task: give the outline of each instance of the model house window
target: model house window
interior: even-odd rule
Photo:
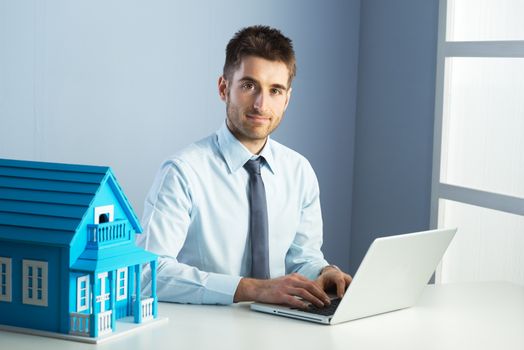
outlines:
[[[127,280],[128,274],[127,268],[122,268],[117,270],[117,292],[116,299],[119,300],[123,300],[127,298],[127,286],[128,284]]]
[[[104,206],[94,207],[94,224],[102,224],[108,222],[113,222],[114,218],[114,206],[112,205],[108,205]]]
[[[89,275],[85,275],[77,278],[77,312],[79,312],[84,311],[89,309],[89,297],[90,293],[89,280]]]
[[[42,306],[48,306],[48,263],[44,261],[27,260],[23,260],[23,303],[28,304]]]
[[[436,85],[431,227],[458,227],[458,232],[445,255],[437,274],[437,280],[443,283],[465,281],[502,280],[524,284],[524,152],[524,120],[523,116],[524,84],[524,22],[522,18],[524,3],[520,0],[440,0],[440,9]]]
[[[11,258],[4,257],[0,257],[0,301],[8,302],[12,301],[11,283],[12,278],[11,273]]]

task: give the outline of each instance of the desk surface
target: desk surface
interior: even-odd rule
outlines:
[[[123,350],[146,349],[160,350],[167,349],[268,349],[420,349],[524,349],[524,287],[509,283],[471,283],[428,286],[415,307],[333,326],[319,325],[250,311],[249,304],[245,303],[229,306],[208,306],[159,303],[160,316],[168,316],[170,322],[147,328],[138,333],[96,345],[84,344],[68,341],[0,331],[0,349],[25,350],[100,349]]]

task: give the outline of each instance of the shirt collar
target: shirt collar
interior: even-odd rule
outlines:
[[[218,147],[226,162],[231,173],[235,172],[240,168],[249,160],[255,156],[238,140],[236,138],[227,127],[226,122],[224,122],[221,127],[216,133],[218,143]],[[266,144],[260,153],[260,156],[263,156],[265,160],[265,164],[274,175],[275,171],[275,164],[273,154],[271,147],[271,141],[269,135]]]

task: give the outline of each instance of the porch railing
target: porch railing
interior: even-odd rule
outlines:
[[[112,332],[112,328],[111,321],[112,310],[109,310],[98,314],[98,334],[101,335],[107,334]]]
[[[115,220],[117,221],[93,225],[87,225],[88,233],[88,246],[92,247],[97,248],[101,246],[115,243],[128,240],[130,239],[130,232],[127,224],[127,220]]]
[[[69,334],[74,335],[89,337],[91,336],[90,331],[90,327],[92,320],[92,314],[70,313],[70,325]],[[99,336],[113,332],[112,331],[112,309],[98,314],[98,334]]]
[[[145,321],[150,320],[154,318],[153,313],[153,308],[154,298],[149,298],[141,300],[141,313],[142,321]]]
[[[91,315],[89,314],[74,313],[70,313],[70,325],[69,334],[90,337],[90,329]]]

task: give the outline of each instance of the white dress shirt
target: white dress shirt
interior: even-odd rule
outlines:
[[[249,211],[248,188],[249,175],[242,165],[254,156],[237,140],[224,123],[216,133],[187,147],[164,162],[146,199],[142,224],[145,232],[137,236],[137,243],[146,249],[159,255],[157,278],[157,297],[162,301],[203,304],[231,304],[237,287],[242,275],[248,277],[251,270],[251,254],[249,234]],[[328,264],[320,250],[322,243],[322,221],[317,178],[310,164],[302,155],[269,138],[261,154],[266,161],[261,170],[266,192],[269,229],[269,258],[271,278],[297,272],[311,279],[316,279],[321,269]],[[145,269],[143,277],[143,289],[150,289],[150,272]]]

